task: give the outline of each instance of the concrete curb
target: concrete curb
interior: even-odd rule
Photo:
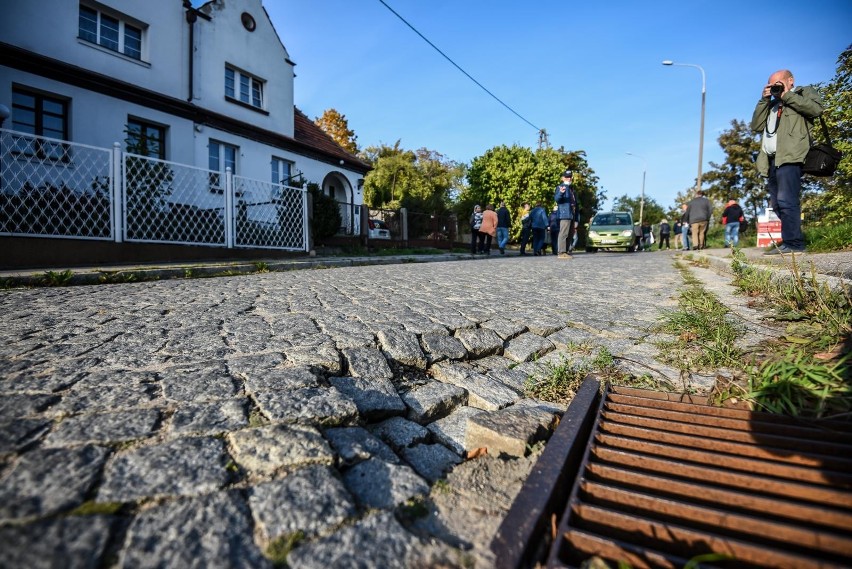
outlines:
[[[63,269],[34,269],[27,271],[0,271],[0,288],[14,288],[48,286],[69,286],[141,282],[185,278],[207,278],[221,276],[232,276],[301,270],[412,263],[444,262],[498,258],[494,256],[474,256],[458,253],[431,255],[408,255],[369,257],[313,257],[306,259],[276,260],[258,260],[249,262],[181,263],[166,265],[149,265],[110,267],[83,267]]]

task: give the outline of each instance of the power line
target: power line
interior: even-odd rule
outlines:
[[[543,130],[536,126],[517,112],[495,95],[456,63],[448,56],[391,7],[383,0],[378,0],[383,5],[440,54],[467,77],[494,99],[523,121],[537,130],[541,133]]]

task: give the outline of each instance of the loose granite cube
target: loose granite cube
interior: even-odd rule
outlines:
[[[329,378],[329,383],[354,402],[361,417],[367,420],[375,420],[395,415],[401,415],[406,411],[406,407],[390,380],[382,378],[346,377]]]
[[[378,332],[378,338],[382,352],[391,360],[398,362],[400,364],[420,369],[426,369],[427,365],[426,357],[421,348],[420,343],[416,334],[407,330],[403,330],[390,329]]]
[[[408,446],[427,441],[430,432],[424,427],[415,422],[399,417],[393,417],[374,425],[368,426],[368,430],[374,435],[378,437],[391,446],[394,450],[398,451]]]
[[[392,464],[375,458],[371,458],[352,467],[344,473],[343,478],[346,487],[363,507],[370,508],[391,509],[413,497],[427,495],[429,491],[429,484],[408,466]]]
[[[540,440],[546,440],[555,428],[556,414],[539,407],[515,406],[510,408],[492,412],[483,413],[469,418],[465,443],[466,448],[487,448],[489,453],[493,455],[503,454],[515,457],[523,457],[528,453],[528,446]]]
[[[392,449],[379,439],[371,434],[365,429],[361,427],[341,427],[325,429],[324,435],[338,454],[341,462],[345,465],[353,465],[373,457],[395,464],[400,463],[399,459]]]
[[[467,402],[467,393],[459,387],[437,381],[433,381],[425,385],[412,389],[404,394],[402,398],[408,408],[407,418],[421,424],[425,424],[445,416],[458,406],[463,405]]]
[[[259,428],[240,430],[227,435],[236,462],[252,475],[272,475],[277,471],[285,467],[295,467],[316,464],[330,465],[334,463],[334,453],[322,435],[315,427],[302,425],[272,425]]]

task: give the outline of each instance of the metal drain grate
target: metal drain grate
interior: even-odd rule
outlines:
[[[684,567],[689,561],[709,554],[702,566],[740,567],[852,567],[852,424],[835,422],[795,423],[790,418],[740,409],[709,406],[705,398],[612,386],[597,408],[588,407],[589,414],[598,413],[590,437],[579,443],[586,447],[581,465],[566,483],[572,486],[570,496],[555,513],[561,517],[547,560],[548,567],[575,567],[594,555],[614,563],[625,561],[632,567]],[[524,545],[525,555],[499,555],[509,536],[502,525],[493,545],[500,566],[529,566],[534,545]],[[504,523],[517,523],[518,517],[511,512]],[[542,540],[541,531],[523,537]],[[548,517],[549,512],[543,511],[528,516]]]

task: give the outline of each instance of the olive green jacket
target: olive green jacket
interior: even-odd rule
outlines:
[[[775,162],[776,166],[787,164],[803,163],[811,142],[810,132],[813,126],[813,120],[823,113],[823,104],[817,91],[810,86],[793,88],[782,96],[783,110],[778,126]],[[760,99],[755,108],[750,125],[752,131],[763,134],[770,110],[770,97]],[[762,148],[755,163],[759,174],[765,177],[769,176],[769,160]]]

